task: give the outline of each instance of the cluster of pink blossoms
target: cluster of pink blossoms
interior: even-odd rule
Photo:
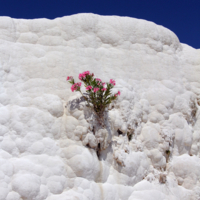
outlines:
[[[85,72],[79,74],[79,79],[81,80],[86,79],[84,78],[88,75],[90,75],[94,76],[93,72],[91,75],[89,71],[85,71]]]
[[[87,75],[94,76],[93,72],[91,75],[89,71],[85,71],[85,72],[79,74],[79,78],[82,82],[85,79]],[[77,83],[74,83],[71,88],[72,92],[79,90],[80,90],[81,84],[81,82]],[[101,85],[104,87],[101,90],[101,91],[105,91],[108,89],[103,86],[107,83],[103,82],[102,84],[102,80],[98,78],[95,78],[96,82],[97,80],[97,85]],[[86,87],[86,90],[90,90],[88,91],[92,90],[92,88],[94,93],[95,93],[99,91],[100,89],[101,88],[95,87],[93,90],[92,86],[91,87],[90,85]],[[70,81],[74,82],[74,81],[72,76],[68,76],[67,79],[67,81]],[[110,80],[110,84],[112,84],[114,86],[116,84],[115,80],[111,79]],[[116,97],[120,95],[120,91],[117,91],[119,92],[114,95]]]
[[[115,85],[116,84],[114,80],[112,79],[110,79],[110,84]]]
[[[90,106],[96,114],[100,119],[99,121],[100,125],[104,125],[104,119],[103,121],[101,120],[104,113],[106,109],[112,101],[116,100],[120,94],[120,90],[119,92],[113,94],[112,91],[116,83],[114,79],[110,79],[110,81],[108,82],[102,82],[102,80],[98,78],[95,78],[93,73],[88,72],[90,71],[86,71],[84,72],[79,74],[79,78],[83,83],[85,87],[86,91],[86,93],[82,93],[81,90],[81,82],[75,83],[74,77],[70,76],[67,77],[67,81],[71,84],[72,84],[71,88],[72,92],[77,91],[81,93],[84,98],[87,102],[87,106]]]
[[[81,82],[73,84],[71,88],[72,92],[76,91],[79,87],[80,88],[82,83]]]
[[[97,84],[98,85],[100,85],[100,81],[101,83],[103,85],[103,89],[102,87],[101,91],[106,91],[107,89],[108,88],[104,88],[105,83],[106,82],[102,83],[102,80],[98,78],[94,79],[97,81],[99,81]]]

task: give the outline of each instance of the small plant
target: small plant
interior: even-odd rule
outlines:
[[[94,74],[92,72],[92,75],[89,71],[85,71],[85,72],[79,74],[79,80],[82,81],[86,89],[86,93],[83,94],[81,91],[81,87],[82,83],[81,82],[75,83],[74,79],[72,76],[68,76],[67,79],[67,81],[71,84],[72,84],[71,88],[72,92],[76,91],[80,92],[85,99],[88,103],[88,105],[92,107],[97,115],[98,115],[98,117],[102,119],[105,108],[114,100],[120,95],[120,91],[117,93],[113,95],[111,92],[112,89],[115,85],[116,84],[114,80],[112,79],[111,78],[109,83],[103,82],[102,81],[102,80],[98,78],[94,78]]]

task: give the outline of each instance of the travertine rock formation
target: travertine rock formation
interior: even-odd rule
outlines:
[[[200,51],[181,43],[173,32],[163,27],[150,22],[126,17],[108,16],[101,16],[90,14],[80,14],[52,20],[42,19],[29,20],[0,17],[0,156],[0,200],[162,200],[200,200]],[[114,78],[117,84],[114,90],[121,90],[121,97],[105,112],[106,124],[104,128],[98,126],[92,111],[87,107],[79,94],[71,92],[70,87],[66,80],[67,75],[76,76],[87,69],[104,81]]]

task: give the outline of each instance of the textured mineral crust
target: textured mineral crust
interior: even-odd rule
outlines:
[[[5,17],[0,17],[0,200],[200,200],[200,50],[180,43],[178,37],[168,29],[148,21],[125,17],[109,16],[100,16],[92,14],[79,14],[51,20],[45,19],[24,20]],[[78,74],[88,70],[94,73],[96,77],[108,82],[112,78],[117,82],[113,92],[121,91],[121,96],[108,109],[105,114],[105,127],[99,126],[92,110],[86,106],[86,103],[80,94],[71,92],[69,85],[66,81],[66,77],[70,75],[78,78]]]

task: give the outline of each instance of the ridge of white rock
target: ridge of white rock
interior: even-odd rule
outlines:
[[[125,17],[109,16],[100,16],[92,14],[79,14],[51,20],[45,19],[24,20],[5,17],[0,17],[0,200],[120,200],[200,200],[200,195],[200,50],[180,43],[176,35],[168,29],[147,21]],[[87,70],[94,72],[95,76],[107,82],[111,78],[116,79],[116,86],[113,91],[121,90],[121,95],[110,110],[106,114],[106,129],[97,129],[94,136],[95,119],[92,113],[81,99],[79,94],[71,92],[70,86],[66,81],[66,76],[71,75],[78,79],[78,74]],[[102,150],[97,154],[95,148],[99,142],[102,146]],[[132,140],[128,140],[127,134],[132,134]]]

